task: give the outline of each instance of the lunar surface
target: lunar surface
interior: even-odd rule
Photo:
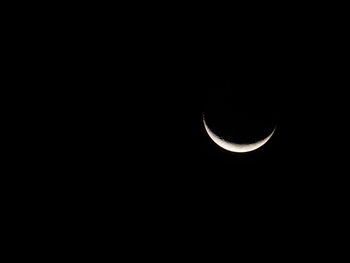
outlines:
[[[231,152],[241,153],[250,152],[255,150],[261,147],[268,142],[274,133],[276,129],[276,127],[274,127],[274,128],[270,134],[266,137],[252,143],[237,143],[230,141],[227,140],[216,134],[208,125],[205,119],[205,117],[203,114],[203,121],[205,129],[210,138],[219,146],[224,149]]]

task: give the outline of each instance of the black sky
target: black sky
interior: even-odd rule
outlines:
[[[144,88],[138,97],[142,107],[135,106],[137,119],[142,121],[137,126],[135,138],[147,145],[141,149],[137,148],[131,152],[151,173],[150,180],[152,187],[177,196],[179,200],[199,196],[216,199],[224,204],[232,202],[236,195],[242,195],[253,200],[268,200],[282,204],[296,201],[300,203],[309,195],[322,196],[322,191],[331,191],[327,186],[335,183],[334,177],[327,177],[336,170],[335,164],[342,160],[334,157],[338,144],[334,142],[337,129],[334,125],[339,117],[339,111],[327,103],[335,99],[335,84],[341,81],[336,77],[339,73],[330,55],[335,50],[331,48],[324,52],[326,43],[304,31],[296,32],[282,26],[268,32],[261,30],[257,33],[229,33],[208,39],[204,43],[200,36],[186,38],[181,46],[177,41],[161,46],[158,52],[146,57],[146,61],[153,61],[150,68],[146,69],[137,81]],[[255,152],[241,155],[227,152],[214,144],[206,134],[203,126],[202,117],[206,109],[208,99],[217,99],[207,93],[217,93],[229,82],[229,90],[238,96],[233,104],[253,112],[271,112],[278,117],[276,132],[270,142]]]
[[[237,7],[201,10],[202,5],[161,7],[146,3],[147,8],[133,3],[131,8],[111,8],[103,6],[100,11],[85,12],[82,5],[72,12],[73,22],[60,13],[53,25],[39,18],[39,26],[29,26],[27,35],[21,37],[18,51],[24,50],[31,55],[13,61],[28,71],[12,78],[23,81],[15,91],[24,103],[16,109],[21,117],[12,119],[21,126],[14,133],[20,145],[12,148],[27,161],[15,160],[12,168],[21,167],[24,171],[12,177],[24,186],[21,203],[34,194],[38,201],[29,201],[29,212],[19,216],[22,221],[32,217],[40,224],[32,208],[38,204],[42,219],[51,225],[44,231],[50,235],[50,229],[69,229],[64,241],[74,234],[95,242],[106,241],[110,247],[119,238],[122,244],[130,245],[133,254],[144,255],[133,243],[137,243],[146,250],[164,251],[160,245],[153,245],[152,239],[176,250],[184,244],[191,251],[196,245],[202,249],[209,244],[223,242],[230,254],[235,253],[231,240],[246,246],[250,254],[257,254],[250,244],[253,239],[262,248],[269,238],[275,241],[269,248],[273,254],[288,241],[294,244],[307,243],[303,246],[308,249],[311,242],[305,236],[322,237],[326,225],[333,231],[348,209],[348,81],[348,48],[346,23],[330,18],[328,12],[318,12],[315,5],[308,12],[304,6],[297,7],[297,13],[290,7],[267,7],[272,15],[253,5],[243,10]],[[255,136],[255,128],[264,135],[275,124],[277,130],[267,144],[255,151],[243,154],[231,153],[217,146],[208,136],[203,126],[203,114],[227,137],[241,136],[243,141]],[[252,129],[235,133],[240,124]],[[109,237],[94,238],[94,231]],[[50,224],[50,218],[59,221]],[[9,198],[17,195],[15,190]],[[9,109],[17,107],[15,102]]]
[[[62,145],[68,144],[59,159],[74,165],[75,176],[65,175],[73,190],[80,189],[93,199],[97,196],[104,200],[103,206],[109,209],[117,203],[143,218],[148,214],[191,218],[194,227],[200,227],[198,221],[213,220],[249,219],[259,223],[266,217],[284,218],[281,222],[316,208],[321,209],[330,197],[343,194],[346,178],[339,169],[345,165],[346,155],[342,154],[346,120],[346,96],[342,89],[346,86],[339,48],[342,42],[333,37],[325,37],[325,30],[287,19],[286,24],[275,20],[267,22],[233,19],[217,25],[207,20],[172,20],[168,23],[126,23],[119,25],[120,30],[100,28],[93,56],[88,56],[90,49],[83,44],[77,46],[78,53],[72,52],[74,61],[83,61],[82,65],[62,63],[60,74],[74,76],[74,82],[60,78],[59,89],[65,82],[71,111],[65,106],[69,126],[60,129]],[[203,113],[210,115],[211,110],[216,111],[215,105],[232,110],[236,113],[251,113],[258,121],[272,115],[270,121],[277,125],[275,133],[269,142],[258,150],[244,154],[230,153],[214,144],[206,133],[203,124]],[[245,121],[243,115],[233,115],[230,122],[230,112],[224,113],[220,121],[228,131],[233,131],[236,118]],[[227,102],[224,87],[231,93],[232,104]],[[220,106],[220,96],[226,103]]]

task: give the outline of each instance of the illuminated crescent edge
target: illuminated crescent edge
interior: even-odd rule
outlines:
[[[230,142],[215,134],[208,126],[205,120],[205,117],[203,113],[203,121],[205,129],[209,136],[216,144],[222,148],[231,152],[235,152],[239,153],[250,152],[255,150],[259,148],[265,144],[271,138],[274,133],[276,129],[276,126],[273,130],[270,135],[269,135],[265,138],[254,143],[248,144],[239,144]]]

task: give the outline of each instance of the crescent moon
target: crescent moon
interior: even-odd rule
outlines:
[[[276,126],[273,130],[268,136],[263,139],[253,143],[247,144],[239,144],[231,142],[230,142],[215,134],[208,126],[203,115],[203,121],[205,129],[209,136],[216,144],[222,148],[231,152],[241,153],[250,152],[255,150],[261,147],[265,144],[267,143],[274,133],[276,129]]]

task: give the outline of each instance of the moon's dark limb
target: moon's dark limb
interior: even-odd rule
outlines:
[[[212,131],[213,133],[229,142],[233,142],[239,144],[251,144],[262,140],[270,135],[275,130],[278,120],[278,110],[272,98],[268,92],[264,93],[264,88],[259,91],[247,88],[239,90],[227,87],[226,88],[208,89],[206,108],[204,112],[206,122]]]
[[[205,116],[203,116],[203,121],[205,129],[210,138],[219,146],[226,150],[233,152],[242,153],[254,151],[262,146],[271,138],[275,131],[275,129],[265,138],[257,141],[253,143],[243,143],[243,144],[231,142],[226,140],[226,139],[221,137],[216,134],[211,129],[207,124],[205,118]]]

